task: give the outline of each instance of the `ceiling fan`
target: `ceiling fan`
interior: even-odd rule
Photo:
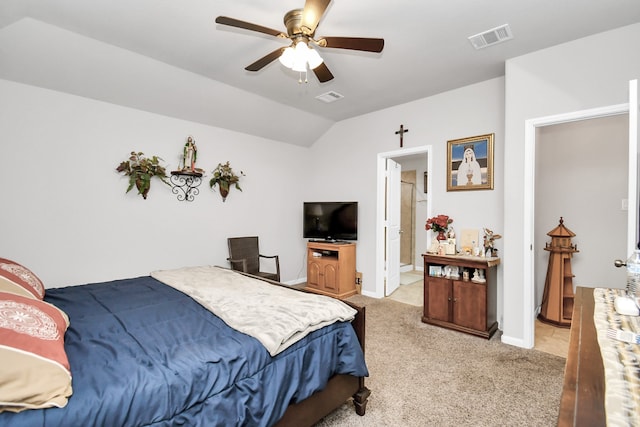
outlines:
[[[322,48],[329,48],[346,49],[381,53],[384,46],[384,39],[378,38],[343,37],[322,37],[318,39],[314,38],[316,29],[331,0],[306,0],[304,8],[291,10],[284,17],[284,23],[287,30],[286,34],[280,31],[251,23],[224,16],[217,16],[215,23],[249,30],[291,40],[291,45],[287,47],[282,47],[275,50],[247,66],[244,70],[253,71],[258,71],[278,58],[282,64],[295,71],[306,72],[308,64],[313,71],[319,81],[323,83],[335,78],[318,53],[309,45],[311,43]]]

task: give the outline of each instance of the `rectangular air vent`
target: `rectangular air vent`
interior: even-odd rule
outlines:
[[[330,103],[338,100],[344,98],[344,96],[334,91],[330,91],[323,94],[316,96],[316,100],[317,99],[326,103]]]
[[[469,40],[476,50],[480,49],[506,41],[512,39],[513,37],[511,30],[508,24],[503,25],[481,33],[468,37]]]

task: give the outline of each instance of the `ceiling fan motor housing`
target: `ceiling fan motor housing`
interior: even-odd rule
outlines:
[[[303,35],[307,37],[313,37],[313,32],[309,29],[302,26],[302,21],[304,10],[302,9],[295,9],[286,13],[284,17],[284,23],[288,33],[289,37],[294,37],[298,36]]]

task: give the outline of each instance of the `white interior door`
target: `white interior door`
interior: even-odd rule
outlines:
[[[400,212],[401,190],[401,165],[391,159],[387,159],[386,166],[387,187],[386,194],[386,207],[385,236],[386,246],[385,269],[386,286],[385,287],[385,297],[394,292],[399,287],[400,279]]]
[[[628,225],[627,252],[626,257],[630,256],[637,247],[640,241],[639,232],[639,212],[638,181],[639,177],[638,168],[639,159],[638,158],[639,151],[638,146],[639,123],[638,118],[639,107],[638,98],[638,80],[633,80],[629,82],[629,172],[628,195]]]

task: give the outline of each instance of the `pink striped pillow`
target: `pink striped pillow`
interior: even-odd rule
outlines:
[[[0,258],[0,292],[8,292],[41,300],[43,300],[45,293],[45,289],[43,284],[37,276],[31,271],[17,262],[2,258]]]

